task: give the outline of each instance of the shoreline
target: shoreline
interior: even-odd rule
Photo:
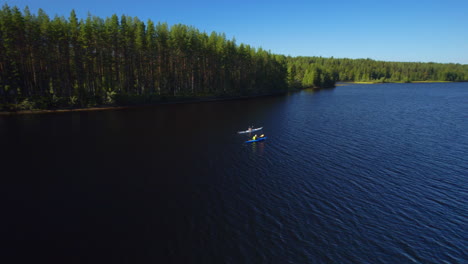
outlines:
[[[56,113],[74,112],[95,111],[116,110],[127,109],[137,107],[141,107],[139,106],[94,106],[96,107],[82,108],[58,109],[43,109],[31,110],[9,111],[4,111],[0,112],[0,116],[22,115],[35,114]]]
[[[222,101],[245,100],[263,97],[277,96],[284,95],[291,92],[296,92],[304,89],[305,88],[300,89],[271,94],[265,94],[246,96],[220,97],[210,97],[174,99],[166,101],[161,101],[153,103],[147,104],[124,105],[120,106],[104,105],[89,107],[66,108],[54,109],[21,110],[17,111],[0,111],[0,116],[28,115],[61,113],[76,112],[87,112],[130,109],[148,107],[152,107],[160,105],[183,104],[193,103],[216,102]],[[344,86],[354,84],[363,84],[370,85],[374,84],[397,83],[406,83],[404,82],[337,82],[333,88],[340,86]],[[406,84],[427,83],[456,83],[453,81],[413,81]],[[311,89],[315,90],[330,89],[328,88],[316,88],[312,87]]]
[[[15,111],[0,111],[0,116],[6,116],[40,114],[65,113],[72,112],[87,112],[115,110],[133,109],[135,108],[152,107],[160,105],[185,104],[194,103],[215,102],[224,101],[245,100],[263,97],[278,96],[284,95],[288,93],[288,91],[284,92],[271,94],[256,95],[248,96],[226,97],[212,98],[207,97],[205,98],[193,98],[177,99],[166,101],[162,101],[149,104],[140,104],[120,106],[105,105],[89,107],[70,108],[52,109],[23,110]]]

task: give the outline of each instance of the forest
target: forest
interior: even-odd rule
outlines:
[[[367,59],[342,59],[315,57],[293,57],[281,55],[245,44],[237,44],[235,39],[227,39],[225,34],[213,32],[208,34],[193,27],[180,24],[170,26],[166,23],[144,22],[135,17],[114,15],[104,18],[89,15],[84,19],[79,19],[72,9],[68,18],[61,16],[50,17],[41,9],[34,15],[26,7],[23,11],[5,4],[0,11],[0,110],[6,111],[84,107],[111,105],[149,104],[168,101],[207,98],[230,98],[281,93],[302,88],[321,88],[334,87],[337,81],[405,82],[418,81],[468,81],[468,65],[431,63],[410,63],[384,62]]]
[[[258,95],[284,92],[287,88],[286,78],[287,72],[286,62],[267,51],[242,44],[237,45],[234,39],[229,41],[224,34],[213,33],[207,34],[192,27],[178,24],[170,27],[166,23],[143,22],[135,17],[113,15],[105,19],[90,15],[85,19],[78,19],[73,10],[68,19],[56,16],[52,19],[41,9],[37,14],[31,14],[27,8],[22,12],[16,7],[3,6],[0,12],[0,101],[3,109],[36,109],[70,107],[86,107],[98,105],[117,105],[142,104],[174,99],[212,96],[216,97]]]
[[[314,57],[288,57],[287,62],[290,81],[300,85],[310,86],[308,85],[318,86],[320,82],[320,76],[324,74],[329,75],[333,81],[350,82],[370,82],[374,83],[395,82],[434,81],[442,81],[459,82],[468,80],[468,65],[454,64],[431,63],[409,62],[393,62],[377,61],[369,59],[346,59]]]

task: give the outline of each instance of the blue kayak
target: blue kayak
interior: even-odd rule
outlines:
[[[266,137],[261,137],[263,138],[258,138],[254,140],[250,140],[245,142],[246,143],[251,143],[259,141],[262,141],[268,138]]]

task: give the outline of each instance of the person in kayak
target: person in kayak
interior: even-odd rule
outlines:
[[[256,140],[257,136],[256,134],[255,134],[252,139],[252,140]]]

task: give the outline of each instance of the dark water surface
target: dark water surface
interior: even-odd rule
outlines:
[[[439,84],[406,84],[352,85],[316,92],[304,91],[287,96],[238,101],[160,106],[127,110],[0,117],[2,216],[2,256],[16,262],[27,260],[43,263],[405,263],[467,263],[468,233],[468,83],[443,83]],[[268,140],[245,145],[246,135],[238,135],[236,131],[246,129],[250,125],[263,126]]]

